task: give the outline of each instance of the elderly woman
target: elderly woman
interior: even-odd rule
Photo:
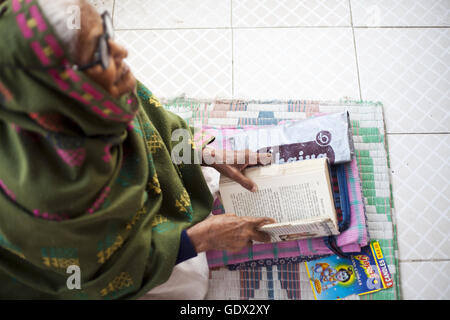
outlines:
[[[127,50],[114,41],[110,17],[106,13],[100,16],[85,0],[0,0],[0,284],[0,298],[78,299],[203,298],[207,290],[194,290],[205,287],[208,272],[204,252],[211,249],[240,250],[253,240],[268,241],[268,235],[259,231],[259,227],[274,220],[263,218],[238,217],[231,213],[211,217],[212,197],[198,164],[174,164],[170,155],[180,141],[172,141],[172,132],[177,129],[190,129],[181,118],[164,110],[149,90],[136,80],[126,64]],[[242,165],[212,163],[212,167],[254,191],[257,186],[241,174]],[[70,28],[68,9],[73,4],[80,8],[80,28]],[[199,286],[185,285],[188,279],[197,279]],[[81,279],[72,283],[70,271]],[[197,263],[185,264],[202,256]],[[189,147],[192,156],[196,149]]]

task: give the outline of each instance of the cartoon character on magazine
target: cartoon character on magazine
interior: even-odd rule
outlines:
[[[345,283],[349,281],[353,273],[352,267],[350,265],[348,268],[342,267],[337,270],[333,268],[327,263],[316,263],[313,268],[314,274],[318,275],[321,285],[320,287],[322,291],[326,290],[335,286],[339,283]]]

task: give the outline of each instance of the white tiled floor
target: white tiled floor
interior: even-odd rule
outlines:
[[[129,62],[136,75],[160,97],[170,97],[184,93],[189,96],[208,98],[221,97],[329,99],[349,98],[368,100],[379,100],[384,104],[390,154],[396,219],[398,224],[400,271],[403,298],[408,299],[450,299],[450,278],[447,272],[450,260],[450,161],[450,0],[246,0],[92,0],[101,11],[105,8],[112,12],[118,40],[129,49]]]
[[[384,102],[387,133],[412,133],[447,132],[450,128],[450,64],[450,28],[357,28],[355,32],[355,36],[360,76],[361,90],[363,99],[378,100]]]
[[[259,28],[257,29],[234,29],[234,96],[259,99],[288,98],[294,98],[313,99],[319,97],[325,100],[335,100],[344,96],[359,97],[357,74],[357,67],[354,57],[353,36],[351,28]]]

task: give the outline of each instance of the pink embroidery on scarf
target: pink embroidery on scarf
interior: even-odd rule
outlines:
[[[33,211],[33,215],[37,218],[41,218],[47,220],[60,221],[69,219],[69,216],[66,214],[52,214],[47,212],[39,213],[41,212],[37,209],[34,209]]]
[[[78,82],[80,79],[79,75],[73,70],[71,68],[67,68],[66,70],[65,68],[65,72],[68,76],[73,82]],[[66,62],[65,62],[66,64],[68,63]]]
[[[113,112],[113,113],[117,114],[121,114],[122,112],[122,110],[113,103],[109,101],[105,101],[103,104],[103,106],[104,106]]]
[[[11,123],[11,127],[18,133],[20,133],[21,129],[21,127],[13,123]]]
[[[24,13],[21,13],[16,16],[16,20],[20,29],[21,29],[23,35],[26,39],[31,38],[33,34],[31,29],[28,27],[26,18]]]
[[[83,103],[87,105],[89,105],[89,101],[88,101],[84,98],[78,94],[79,93],[73,91],[73,92],[70,93],[70,96]]]
[[[56,150],[58,154],[68,165],[72,167],[77,166],[81,166],[84,162],[86,155],[86,148],[70,149],[68,150],[56,148]]]
[[[97,100],[101,100],[103,97],[104,96],[100,93],[93,87],[87,83],[85,83],[82,85],[82,89],[93,97]]]
[[[59,45],[56,39],[53,35],[49,34],[50,35],[46,35],[44,39],[48,45],[52,50],[55,56],[58,57],[58,58],[63,56],[64,54],[62,49]]]
[[[103,117],[103,118],[107,118],[107,115],[103,113],[103,111],[99,108],[97,106],[93,106],[92,109],[93,111]]]
[[[41,125],[43,127],[49,130],[58,132],[63,130],[62,121],[62,116],[58,114],[44,114],[44,115],[33,112],[30,112],[29,114],[31,118]]]
[[[46,31],[47,30],[47,26],[39,11],[39,10],[36,5],[34,5],[30,7],[30,13],[32,17],[33,17],[37,24],[37,27],[40,32]]]
[[[3,189],[6,194],[7,195],[8,195],[11,200],[16,201],[16,197],[14,193],[10,190],[9,190],[4,182],[0,179],[0,188]]]
[[[65,82],[62,80],[59,74],[56,70],[52,69],[53,70],[49,70],[49,74],[51,75],[54,80],[63,91],[68,90],[70,86]]]
[[[5,98],[6,102],[7,102],[11,101],[13,97],[10,91],[0,82],[0,92]]]
[[[106,144],[104,150],[105,154],[102,159],[105,161],[103,162],[108,162],[110,161],[112,157],[110,153],[110,150],[111,144]]]
[[[33,50],[43,65],[47,65],[51,62],[50,61],[45,53],[42,48],[39,42],[37,41],[33,41],[31,44],[31,46]]]
[[[13,0],[12,2],[12,6],[13,12],[16,12],[20,10],[21,6],[20,1],[18,0]]]
[[[104,202],[110,191],[110,187],[105,187],[105,188],[101,193],[90,209],[88,209],[89,214],[93,214],[100,206]]]

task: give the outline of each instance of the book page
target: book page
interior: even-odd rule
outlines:
[[[330,198],[329,187],[325,175],[325,171],[316,171],[318,170],[300,174],[295,174],[288,176],[276,176],[262,178],[252,177],[253,181],[258,185],[258,191],[252,193],[236,183],[231,183],[221,184],[220,191],[222,199],[226,212],[233,212],[239,216],[249,216],[260,217],[265,216],[274,218],[278,223],[313,220],[325,217],[331,217],[334,213],[334,205]]]
[[[329,219],[321,219],[299,224],[292,223],[278,224],[263,225],[260,230],[268,233],[271,237],[271,242],[298,240],[302,239],[320,237],[330,235],[335,235],[339,234],[338,230],[336,229],[332,220],[328,218]]]

